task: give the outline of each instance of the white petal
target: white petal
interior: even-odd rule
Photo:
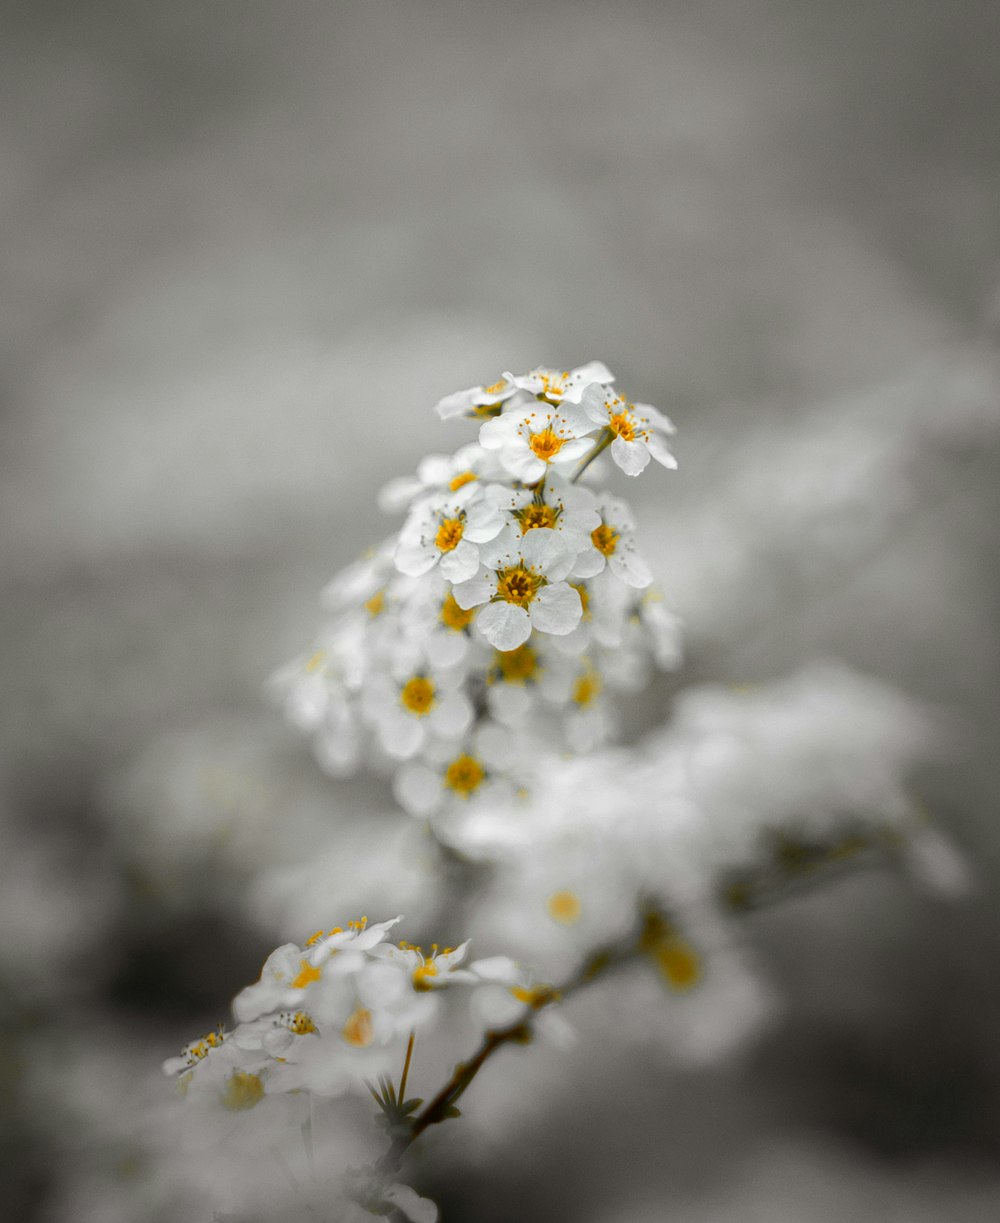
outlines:
[[[598,360],[592,360],[571,371],[572,380],[583,385],[598,383],[606,385],[614,382],[614,376],[606,365]]]
[[[677,461],[664,438],[659,433],[652,433],[646,443],[650,454],[661,464],[669,469],[677,469]]]
[[[452,737],[456,737],[464,732],[471,722],[473,714],[472,708],[466,697],[456,691],[442,697],[429,716],[431,730],[436,734]]]
[[[484,577],[470,579],[455,586],[452,592],[456,602],[461,609],[466,610],[488,602],[496,591],[496,578]]]
[[[439,1214],[436,1204],[429,1199],[420,1196],[409,1186],[402,1184],[393,1184],[386,1189],[383,1196],[386,1202],[390,1203],[410,1223],[438,1223]]]
[[[531,634],[531,620],[527,611],[523,608],[515,604],[499,601],[494,603],[488,603],[479,614],[476,621],[477,626],[484,637],[496,648],[502,651],[512,650],[523,644]]]
[[[541,589],[531,605],[530,617],[532,625],[542,631],[561,636],[572,632],[580,622],[582,615],[582,605],[578,592],[564,582],[558,582]]]
[[[394,795],[406,811],[414,815],[427,815],[439,805],[442,797],[443,789],[441,777],[432,770],[423,765],[412,765],[401,769],[395,775],[392,785]]]
[[[606,558],[597,548],[590,546],[577,556],[572,571],[572,576],[581,579],[593,577],[604,570],[606,563]]]
[[[569,573],[575,558],[573,547],[560,531],[546,527],[539,527],[530,531],[522,538],[520,546],[521,555],[528,566],[557,581],[561,580]]]
[[[464,530],[464,538],[468,539],[475,543],[484,542],[495,538],[505,524],[506,519],[496,505],[484,499],[468,509]]]
[[[574,464],[584,457],[591,449],[593,445],[593,439],[586,437],[577,437],[564,443],[554,458],[552,463],[565,464]]]
[[[633,548],[619,548],[609,559],[609,567],[612,572],[629,586],[638,589],[644,588],[652,582],[653,575],[643,557]]]
[[[394,561],[398,570],[407,576],[418,577],[428,572],[434,565],[441,554],[438,549],[419,542],[412,542],[402,539],[395,552]]]
[[[618,466],[626,475],[637,476],[648,464],[650,455],[646,445],[639,442],[629,442],[620,437],[616,437],[610,447],[612,458]]]
[[[441,574],[448,580],[454,583],[461,583],[475,577],[479,569],[479,552],[478,547],[467,539],[463,537],[454,549],[441,555],[440,568]]]
[[[421,720],[415,715],[405,713],[401,706],[398,711],[392,710],[384,717],[378,727],[379,737],[387,753],[395,759],[407,759],[413,756],[422,745],[426,737],[427,731]]]
[[[481,425],[479,435],[479,444],[485,450],[496,450],[509,444],[515,425],[516,413],[509,413],[504,415],[490,418]]]
[[[505,445],[500,452],[500,459],[504,467],[511,475],[525,483],[533,483],[541,478],[545,474],[546,464],[542,459],[537,458],[527,444],[519,438],[516,444]]]
[[[421,481],[412,477],[400,477],[388,481],[377,494],[377,504],[384,513],[394,513],[405,509],[410,503],[423,489]]]
[[[636,414],[644,419],[655,428],[670,435],[676,433],[676,428],[670,418],[651,405],[643,403],[635,403]]]
[[[526,686],[498,683],[489,686],[487,692],[487,700],[491,713],[502,723],[512,726],[519,725],[532,706],[532,693]]]

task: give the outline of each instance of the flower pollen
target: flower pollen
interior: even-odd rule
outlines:
[[[322,973],[322,966],[311,965],[308,960],[302,959],[300,962],[300,971],[291,983],[291,988],[296,989],[304,989],[309,985],[319,980]]]
[[[495,663],[504,682],[515,684],[523,684],[535,678],[540,668],[537,652],[526,643],[510,651],[495,651]]]
[[[444,779],[445,785],[459,796],[466,799],[479,788],[486,776],[485,770],[480,762],[472,756],[463,753],[451,762],[446,769]]]
[[[414,676],[403,685],[400,694],[400,702],[407,711],[419,717],[426,716],[435,705],[436,690],[432,681],[424,676]]]
[[[447,628],[457,632],[466,628],[471,622],[475,613],[475,608],[462,609],[455,599],[453,593],[449,592],[445,597],[442,603],[440,615],[440,620]]]
[[[510,567],[500,571],[497,576],[497,593],[494,599],[504,601],[524,607],[533,601],[540,587],[546,584],[545,579],[526,566],[521,565]]]
[[[451,491],[455,492],[469,483],[476,481],[478,477],[471,470],[466,470],[453,477],[449,482],[448,486]]]
[[[539,528],[554,528],[558,517],[558,511],[556,507],[532,502],[516,513],[523,535],[531,530]]]
[[[571,925],[577,922],[581,916],[582,906],[579,898],[573,891],[561,890],[549,897],[547,904],[547,911],[554,921],[564,925]]]
[[[245,1111],[253,1108],[263,1099],[264,1089],[260,1077],[253,1073],[237,1071],[229,1077],[222,1102],[229,1111]]]
[[[442,552],[448,552],[454,550],[462,539],[464,531],[463,519],[459,518],[444,519],[441,523],[435,537],[435,545]]]
[[[597,550],[607,557],[614,554],[619,536],[610,525],[603,523],[591,532],[591,541]]]
[[[355,1048],[364,1048],[370,1046],[374,1039],[374,1030],[371,1011],[359,1006],[349,1017],[344,1026],[342,1033],[344,1041]]]

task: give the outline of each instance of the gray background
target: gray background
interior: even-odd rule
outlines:
[[[426,1170],[451,1219],[973,1220],[995,1217],[1000,1144],[995,833],[997,401],[994,362],[1000,181],[1000,12],[991,1],[501,3],[389,0],[193,4],[6,4],[0,44],[0,278],[0,523],[6,886],[4,1135],[19,1173],[8,1194],[17,1218],[66,1218],[61,1128],[32,1102],[30,1028],[99,1045],[126,1026],[155,1064],[198,1017],[250,979],[274,932],[226,909],[227,864],[200,893],[165,898],[136,887],[113,786],[167,732],[224,724],[238,742],[266,732],[260,681],[314,630],[317,591],[333,570],[386,531],[373,504],[379,483],[467,436],[439,425],[429,408],[441,394],[511,369],[605,359],[634,396],[660,404],[678,422],[681,471],[634,490],[649,551],[691,628],[687,679],[766,679],[818,654],[835,654],[953,712],[964,748],[923,782],[926,800],[978,869],[978,891],[946,907],[889,873],[851,881],[755,919],[754,937],[787,1008],[778,1026],[736,1068],[652,1075],[624,1058],[577,1055],[549,1104],[511,1117],[511,1140],[477,1171]],[[859,456],[876,456],[823,514],[823,548],[799,517]],[[283,768],[314,776],[304,747],[281,742]],[[637,721],[661,716],[670,685],[659,686]],[[573,1075],[604,1111],[574,1109]]]

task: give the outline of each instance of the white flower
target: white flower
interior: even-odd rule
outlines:
[[[504,404],[516,398],[522,398],[519,387],[511,375],[505,374],[496,382],[488,386],[477,386],[453,393],[443,398],[436,406],[437,413],[443,419],[449,419],[457,416],[486,417],[498,414]]]
[[[401,573],[416,577],[426,574],[438,563],[442,574],[448,581],[461,582],[474,575],[478,569],[480,561],[479,545],[495,538],[505,525],[504,516],[492,501],[480,495],[479,485],[469,482],[444,496],[429,499],[417,505],[401,531],[394,562]]]
[[[366,717],[374,727],[386,752],[395,759],[408,759],[420,751],[430,736],[451,740],[463,735],[472,721],[473,711],[470,701],[461,688],[465,676],[460,670],[417,667],[404,673],[372,675],[362,695],[362,704]]]
[[[553,407],[537,403],[518,408],[485,422],[480,428],[479,441],[483,449],[498,451],[501,463],[511,475],[526,484],[536,483],[545,476],[550,464],[571,464],[579,461],[593,448],[589,436],[596,429],[593,422],[579,406]]]
[[[563,403],[579,404],[586,389],[593,384],[611,384],[614,378],[607,366],[598,361],[592,361],[570,371],[559,371],[540,366],[524,376],[505,375],[512,383],[540,399],[555,405]]]
[[[460,745],[436,743],[429,744],[421,761],[404,765],[393,778],[393,792],[403,808],[413,816],[434,816],[454,804],[460,807],[471,801],[509,801],[516,788],[509,769],[517,762],[513,738],[506,729],[489,721],[480,721],[468,741]]]
[[[502,480],[507,476],[495,453],[485,451],[478,443],[470,443],[451,455],[432,454],[421,460],[415,476],[397,478],[389,481],[379,492],[378,503],[383,512],[396,512],[406,508],[417,498],[434,491],[455,493],[467,484],[479,481]]]
[[[610,448],[613,460],[626,475],[636,476],[647,466],[651,456],[667,468],[676,468],[677,463],[663,435],[675,433],[673,422],[651,405],[631,403],[606,387],[592,386],[585,391],[581,401],[581,407],[592,423],[601,425],[613,435]]]
[[[635,540],[635,522],[630,508],[624,500],[605,494],[599,499],[599,520],[589,534],[587,545],[578,557],[573,572],[575,577],[587,578],[595,576],[607,567],[613,575],[629,586],[640,589],[652,583],[652,573],[639,552]]]
[[[454,592],[457,605],[466,609],[486,604],[477,616],[476,624],[483,636],[500,651],[513,650],[527,640],[533,628],[554,635],[569,634],[579,623],[583,612],[579,594],[563,580],[569,574],[575,559],[574,549],[556,530],[540,527],[522,536],[514,528],[507,528],[490,547],[481,550],[481,558],[486,568],[479,576],[456,586]]]
[[[262,969],[260,980],[240,992],[234,1001],[234,1013],[240,1022],[248,1022],[270,1012],[299,1009],[307,1006],[311,1010],[314,1001],[305,992],[322,980],[325,965],[332,955],[345,952],[363,953],[384,940],[389,930],[402,919],[398,917],[369,927],[365,918],[349,923],[346,930],[337,928],[326,933],[319,931],[302,947],[294,943],[283,944],[269,955]]]
[[[555,473],[551,473],[542,487],[515,489],[493,484],[486,494],[508,514],[523,534],[538,528],[550,528],[561,532],[578,552],[590,546],[592,532],[601,525],[601,518],[597,508],[597,498],[591,490],[574,485]]]
[[[382,944],[373,954],[403,966],[410,975],[414,990],[425,991],[443,987],[453,982],[475,983],[478,979],[474,972],[459,967],[464,960],[469,946],[469,939],[455,948],[440,949],[434,944],[429,955],[425,955],[422,948],[403,941],[398,945]]]

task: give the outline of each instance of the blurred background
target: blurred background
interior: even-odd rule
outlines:
[[[3,691],[0,870],[3,1137],[10,1218],[76,1223],[137,1174],[109,1119],[135,1080],[225,1011],[289,921],[252,886],[261,868],[291,867],[359,817],[398,821],[382,783],[328,781],[260,695],[267,674],[307,644],[318,621],[317,593],[334,570],[393,528],[374,507],[380,483],[473,436],[431,412],[441,395],[513,369],[606,360],[630,395],[660,405],[678,424],[679,473],[647,476],[634,492],[645,550],[688,627],[688,663],[632,714],[635,731],[662,721],[677,682],[766,680],[822,655],[890,680],[948,714],[961,742],[919,780],[927,807],[974,866],[973,894],[947,905],[886,870],[851,878],[749,919],[760,962],[782,1007],[768,1033],[726,1066],[650,1068],[622,1052],[584,1047],[552,1067],[532,1049],[533,1092],[490,1148],[432,1161],[422,1175],[450,1221],[542,1220],[985,1220],[1000,1212],[1000,1022],[997,791],[1000,402],[995,343],[1000,325],[1000,10],[992,0],[499,1],[407,0],[8,4],[0,20],[0,264],[5,306],[0,322],[0,548]],[[494,1067],[464,1103],[470,1113],[503,1075]]]

